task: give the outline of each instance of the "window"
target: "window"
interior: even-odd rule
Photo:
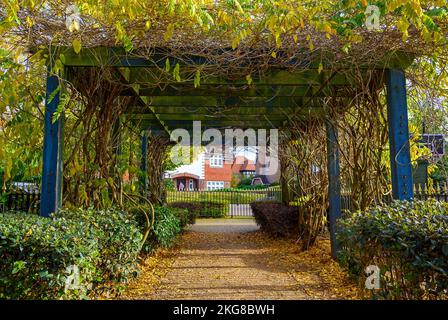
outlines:
[[[255,171],[249,170],[243,170],[245,171],[241,171],[242,175],[246,177],[250,177],[255,175]]]
[[[190,191],[194,190],[194,181],[190,179],[189,182],[189,189]]]
[[[207,181],[207,190],[216,190],[223,189],[224,187],[224,181]]]
[[[210,157],[210,167],[223,167],[223,156],[220,154],[215,155],[215,154]]]

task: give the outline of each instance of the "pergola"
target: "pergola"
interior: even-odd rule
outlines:
[[[193,72],[191,66],[209,65],[213,63],[200,56],[187,56],[182,60],[171,57],[166,50],[155,50],[151,56],[144,58],[125,52],[122,48],[106,47],[90,48],[77,54],[72,48],[60,47],[56,52],[64,54],[64,67],[74,72],[81,72],[85,68],[104,67],[116,69],[116,80],[124,85],[120,95],[134,97],[135,104],[130,115],[141,127],[142,131],[150,130],[155,134],[166,134],[177,127],[192,130],[193,121],[201,121],[203,128],[252,128],[256,129],[287,128],[289,116],[294,114],[304,118],[326,116],[323,100],[327,98],[336,98],[342,102],[347,99],[349,90],[353,90],[357,83],[347,70],[329,70],[314,61],[302,61],[307,67],[306,71],[296,72],[278,68],[269,70],[258,77],[253,77],[250,82],[244,77],[206,77],[198,87],[193,81],[168,82],[162,71],[168,58],[172,66],[179,64],[183,73]],[[387,99],[393,195],[395,199],[413,199],[413,191],[409,145],[408,120],[404,69],[412,62],[412,58],[402,53],[393,52],[387,61],[379,62],[377,66],[366,67],[361,73],[368,77],[370,72],[381,72],[387,86]],[[63,121],[62,116],[55,122],[51,121],[60,101],[59,83],[61,79],[56,75],[49,73],[47,80],[44,146],[41,203],[41,215],[46,217],[60,208],[62,199],[62,165]],[[328,163],[330,228],[332,236],[332,251],[336,253],[335,222],[341,213],[339,156],[336,125],[328,120],[327,125],[327,147]],[[146,144],[147,134],[142,134],[143,157],[142,166],[146,164]]]

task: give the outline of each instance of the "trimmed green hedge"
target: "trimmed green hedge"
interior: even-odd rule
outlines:
[[[194,213],[190,213],[187,209],[183,208],[169,207],[177,218],[179,219],[181,228],[183,229],[187,226],[195,223],[196,217]]]
[[[182,229],[180,219],[176,216],[171,208],[163,207],[155,207],[155,221],[153,229],[153,241],[156,242],[155,246],[168,247],[172,245],[177,235],[181,233]]]
[[[13,299],[71,299],[88,298],[105,291],[118,290],[131,278],[136,276],[138,271],[138,255],[141,249],[142,233],[145,221],[140,211],[132,208],[128,213],[116,209],[100,210],[89,209],[85,210],[77,209],[75,210],[62,210],[56,217],[48,218],[22,213],[8,213],[0,216],[0,298]],[[144,246],[144,251],[149,252],[160,246],[169,247],[191,218],[187,210],[162,207],[156,207],[154,226]],[[73,277],[77,271],[79,276]]]
[[[225,217],[227,214],[229,205],[225,203],[206,201],[192,201],[188,202],[174,202],[169,204],[169,207],[185,209],[189,212],[191,216],[190,221],[194,222],[195,217],[203,218],[218,218]]]
[[[375,297],[390,299],[448,299],[448,204],[430,201],[394,202],[389,206],[379,206],[365,212],[358,212],[342,219],[339,224],[338,238],[343,248],[340,257],[341,263],[349,270],[351,274],[359,278],[361,284],[364,285],[366,278],[364,271],[367,266],[372,265],[379,266],[381,273],[380,289],[374,293]]]
[[[126,213],[116,210],[97,211],[91,209],[87,210],[64,211],[56,217],[46,218],[27,214],[17,213],[0,215],[0,298],[15,299],[63,299],[84,298],[106,289],[103,283],[110,282],[121,283],[127,281],[129,277],[136,275],[137,269],[137,256],[139,252],[142,236],[134,220]]]
[[[262,230],[274,236],[294,238],[298,236],[298,230],[299,216],[297,207],[288,206],[276,201],[257,201],[250,204],[257,224],[259,225]]]

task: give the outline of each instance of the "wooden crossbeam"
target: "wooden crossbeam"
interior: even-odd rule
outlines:
[[[129,86],[129,89],[134,97],[136,97],[138,105],[146,107],[148,106],[148,98],[140,95],[139,92],[139,86]],[[117,68],[117,71],[122,79],[120,80],[126,84],[129,84],[129,69],[125,68]],[[162,120],[158,118],[157,114],[153,111],[151,107],[147,107],[149,108],[144,108],[146,109],[153,114],[153,115],[157,121],[157,127],[159,127],[166,131],[168,135],[169,134],[169,130]]]
[[[171,56],[169,49],[163,48],[153,48],[150,58],[146,53],[140,56],[137,49],[132,52],[127,52],[121,47],[101,47],[83,48],[79,54],[75,53],[72,47],[60,47],[55,49],[64,55],[64,62],[66,66],[83,67],[122,67],[139,68],[150,67],[164,69],[166,60],[168,58],[172,66],[178,63],[182,66],[186,65],[193,66],[208,66],[212,67],[217,64],[203,55],[197,55],[185,54],[179,58]],[[405,52],[392,51],[388,53],[383,61],[378,61],[374,67],[370,66],[370,69],[374,68],[378,69],[393,68],[407,68],[412,62],[414,57]],[[290,66],[301,66],[311,69],[318,69],[320,62],[320,58],[314,61],[310,60],[299,61],[296,59],[290,59]],[[233,49],[223,49],[219,52],[214,53],[226,58],[226,52],[231,52]],[[30,51],[35,52],[39,48],[31,48]],[[255,64],[255,58],[250,61]],[[225,67],[225,62],[219,66]],[[281,52],[278,52],[278,56],[281,56]]]
[[[196,97],[200,96],[207,97],[211,96],[220,97],[236,96],[241,97],[311,97],[315,96],[320,97],[343,97],[349,95],[352,90],[351,86],[344,85],[340,86],[329,86],[320,91],[320,86],[304,85],[297,86],[283,85],[259,85],[255,86],[241,85],[202,85],[197,88],[187,84],[183,85],[169,84],[160,85],[159,87],[146,87],[141,83],[139,91],[140,96],[192,96]],[[133,96],[133,88],[126,88],[120,94],[124,96]]]
[[[158,114],[157,118],[153,115],[148,114],[141,117],[134,117],[134,119],[149,120],[156,120],[158,119],[163,121],[174,120],[199,121],[205,121],[212,120],[219,121],[223,120],[244,121],[250,122],[248,121],[267,120],[265,119],[274,120],[286,120],[289,116],[286,114],[277,114],[273,115],[261,114],[242,115],[238,114],[228,115],[216,114],[218,115],[206,114],[196,114],[192,113],[186,114],[179,114],[175,113],[173,114]]]
[[[228,115],[237,115],[241,116],[248,115],[280,115],[291,114],[295,109],[290,107],[266,108],[253,107],[237,108],[238,107],[223,109],[219,109],[215,107],[164,107],[154,106],[152,109],[156,114],[161,115],[177,114],[188,115],[194,114],[197,115],[202,115],[206,114],[215,115],[219,115],[223,116]],[[135,108],[131,113],[135,115],[145,114],[149,113],[145,109],[141,108]]]
[[[302,86],[319,85],[325,82],[333,73],[329,70],[308,69],[294,72],[286,70],[272,70],[258,76],[253,75],[251,85],[256,86]],[[158,85],[162,86],[168,83],[174,83],[180,85],[184,84],[190,86],[193,82],[197,70],[185,67],[180,69],[180,81],[177,82],[173,81],[172,73],[167,73],[163,70],[150,68],[135,68],[131,69],[129,82],[143,85],[147,84]],[[228,85],[239,86],[248,85],[247,77],[231,77],[227,78],[221,77],[209,77],[201,79],[200,85],[206,85],[223,86]],[[356,84],[356,80],[350,76],[349,72],[345,73],[338,73],[331,81],[328,85],[343,86],[341,85],[352,86]],[[368,70],[363,71],[367,76]]]
[[[260,120],[255,121],[233,120],[207,120],[201,121],[203,128],[223,128],[227,127],[238,128],[252,128],[256,129],[263,128],[267,129],[272,128],[279,128],[283,125],[283,121],[275,120],[269,120],[269,119],[264,121]],[[168,120],[164,123],[171,129],[175,129],[180,128],[190,130],[193,126],[193,121],[189,120]],[[156,122],[153,120],[137,120],[136,122],[143,128],[148,127],[152,127]]]

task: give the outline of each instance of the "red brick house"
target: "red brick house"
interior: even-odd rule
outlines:
[[[226,188],[230,188],[233,178],[240,179],[245,176],[252,176],[256,174],[256,169],[254,161],[250,160],[243,156],[237,156],[233,159],[224,159],[223,155],[219,154],[211,155],[204,151],[192,164],[179,167],[177,170],[167,173],[167,177],[172,179],[177,190],[183,190],[187,191],[198,190],[214,190]]]

